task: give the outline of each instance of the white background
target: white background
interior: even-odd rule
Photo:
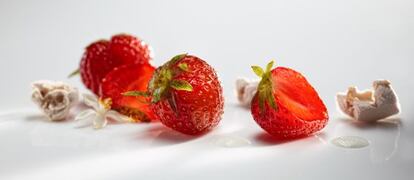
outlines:
[[[73,130],[68,121],[62,124],[52,124],[41,121],[26,122],[27,117],[22,114],[16,116],[14,121],[2,121],[6,116],[0,120],[0,177],[55,177],[59,174],[67,178],[144,178],[169,179],[174,177],[198,179],[225,178],[330,179],[365,178],[389,179],[397,175],[399,180],[414,176],[414,129],[412,109],[414,105],[412,93],[414,86],[412,68],[414,64],[414,0],[361,0],[335,1],[330,0],[250,1],[95,1],[46,1],[0,0],[0,114],[6,114],[11,111],[26,109],[34,113],[38,112],[30,101],[30,82],[41,79],[64,80],[86,91],[78,78],[66,79],[67,75],[77,67],[84,49],[90,42],[123,32],[137,35],[153,47],[155,53],[154,64],[159,65],[175,55],[184,52],[199,56],[216,69],[222,81],[226,100],[225,114],[221,124],[216,130],[203,137],[177,140],[178,135],[165,129],[156,130],[169,133],[167,142],[157,139],[158,135],[130,142],[131,134],[138,136],[149,128],[163,127],[159,125],[116,125],[100,132],[89,130]],[[311,138],[286,143],[274,142],[260,142],[261,131],[255,124],[247,111],[237,106],[234,94],[234,80],[240,76],[254,78],[249,65],[263,65],[275,58],[277,65],[290,67],[303,73],[317,90],[329,109],[330,123],[323,133]],[[334,95],[339,91],[343,91],[350,85],[356,85],[362,88],[370,88],[373,80],[381,78],[389,79],[398,93],[403,111],[391,126],[378,124],[367,128],[356,127],[336,110]],[[360,150],[350,151],[333,147],[328,141],[338,135],[360,135],[371,141],[371,147]],[[222,134],[242,137],[252,141],[250,147],[227,149],[208,145],[209,139]],[[169,146],[157,147],[157,143]],[[122,150],[114,150],[114,146]]]

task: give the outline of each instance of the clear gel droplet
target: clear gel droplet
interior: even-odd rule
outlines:
[[[331,143],[339,147],[346,148],[361,148],[365,147],[369,145],[369,141],[364,138],[356,136],[341,136],[343,137],[338,137],[331,140]]]
[[[251,142],[248,140],[244,138],[235,136],[222,136],[215,138],[213,142],[215,145],[228,148],[234,148],[246,146],[251,145]]]

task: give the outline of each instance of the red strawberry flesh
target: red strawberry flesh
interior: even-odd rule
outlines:
[[[121,113],[130,116],[134,117],[138,121],[148,121],[154,119],[154,115],[150,109],[148,104],[144,102],[146,101],[145,97],[138,97],[126,96],[122,95],[122,93],[133,90],[145,91],[147,89],[148,83],[155,69],[155,68],[148,64],[135,64],[133,65],[124,65],[116,68],[112,71],[106,75],[106,76],[102,81],[101,92],[104,98],[108,98],[108,97],[112,99],[112,109],[118,110]]]
[[[274,95],[280,104],[284,106],[289,111],[297,117],[302,120],[312,121],[313,120],[321,120],[327,118],[326,108],[315,90],[301,74],[291,69],[283,67],[278,67],[272,71],[272,76],[274,87]]]

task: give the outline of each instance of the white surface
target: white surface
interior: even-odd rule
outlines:
[[[263,1],[242,2],[236,1],[149,1],[145,2],[129,1],[65,1],[10,1],[0,0],[0,99],[0,179],[207,179],[227,179],[232,178],[261,179],[408,179],[414,175],[414,151],[413,96],[414,81],[411,80],[414,54],[414,2],[409,0],[325,1]],[[72,122],[50,123],[39,117],[39,112],[29,100],[29,85],[31,81],[41,79],[66,80],[66,76],[77,66],[84,47],[96,39],[107,38],[118,32],[128,32],[144,38],[155,50],[155,64],[159,65],[174,55],[183,52],[197,55],[208,61],[217,71],[222,80],[226,97],[225,113],[221,124],[217,129],[201,137],[192,138],[178,134],[164,128],[160,124],[114,125],[100,131],[73,128]],[[250,68],[251,64],[264,65],[271,59],[275,59],[279,65],[291,67],[303,73],[315,87],[328,107],[331,117],[328,126],[319,134],[309,138],[286,142],[278,142],[271,139],[254,123],[248,111],[237,106],[234,94],[234,81],[239,76],[255,77]],[[372,79],[389,78],[401,101],[402,113],[392,121],[366,126],[356,124],[340,115],[336,110],[334,97],[336,92],[345,90],[350,85],[356,85],[362,89],[371,87]],[[333,146],[329,141],[335,137],[346,135],[360,136],[369,140],[370,146],[360,149],[343,149]],[[230,148],[216,145],[217,139],[223,138],[245,139],[251,143],[245,146]],[[82,88],[79,79],[75,78],[66,81]]]

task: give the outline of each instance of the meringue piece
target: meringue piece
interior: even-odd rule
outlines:
[[[245,78],[240,78],[236,80],[236,90],[238,99],[241,105],[246,107],[250,107],[252,99],[256,93],[259,80],[249,80]]]
[[[337,102],[340,108],[343,112],[356,120],[360,121],[364,121],[371,122],[383,119],[396,114],[400,113],[400,107],[397,96],[395,92],[391,86],[389,81],[385,80],[377,80],[373,82],[373,90],[368,90],[361,92],[358,91],[356,87],[349,87],[347,94],[341,93],[337,94]]]
[[[134,120],[133,119],[127,116],[121,114],[116,111],[112,110],[111,109],[111,103],[112,103],[110,98],[103,99],[99,99],[95,96],[94,95],[84,94],[83,96],[83,100],[84,104],[91,108],[85,110],[81,112],[75,117],[75,121],[79,121],[78,127],[82,127],[92,125],[96,129],[100,129],[106,126],[109,119],[116,120],[114,121],[121,122],[131,122]]]
[[[79,96],[78,90],[70,85],[63,82],[57,81],[39,80],[41,81],[36,81],[32,83],[32,99],[40,108],[51,121],[56,121],[65,119],[69,113],[70,108],[78,102]]]

